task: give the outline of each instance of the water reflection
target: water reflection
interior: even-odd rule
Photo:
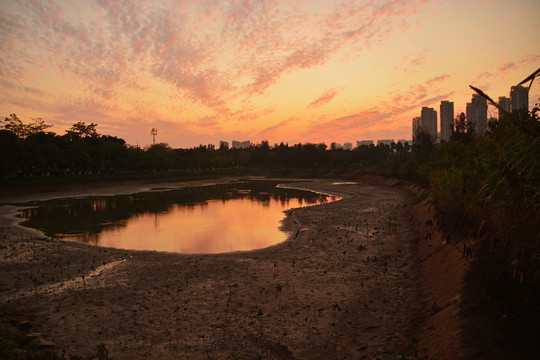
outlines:
[[[40,229],[49,236],[69,240],[81,241],[102,246],[129,249],[167,251],[185,253],[216,253],[263,248],[284,241],[287,235],[279,230],[280,221],[284,218],[283,211],[295,207],[319,204],[335,200],[335,197],[291,189],[276,188],[274,182],[250,182],[166,191],[159,191],[122,196],[99,198],[55,200],[37,204],[35,207],[23,210],[21,215],[25,220],[24,225]]]

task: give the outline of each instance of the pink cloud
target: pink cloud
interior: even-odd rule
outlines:
[[[89,92],[109,100],[114,98],[122,87],[136,84],[136,75],[141,69],[134,60],[138,57],[152,75],[190,94],[192,98],[211,107],[222,106],[226,97],[263,92],[283,75],[299,69],[314,68],[324,64],[342,48],[352,43],[367,44],[378,38],[385,38],[392,28],[392,21],[414,10],[422,1],[396,1],[373,4],[342,3],[331,15],[313,15],[305,12],[301,5],[276,0],[270,1],[210,2],[203,4],[184,2],[163,6],[140,2],[105,0],[89,4],[97,21],[74,21],[60,4],[31,0],[31,12],[21,26],[25,34],[34,33],[36,37],[29,36],[30,41],[38,41],[45,45],[56,65],[65,72],[77,75]],[[228,70],[218,66],[217,62],[226,52],[237,55]],[[250,83],[241,90],[233,85],[235,75],[250,75]],[[87,14],[80,10],[76,2],[68,5],[84,19]],[[10,63],[0,67],[0,71],[17,68]],[[206,29],[214,27],[217,33]]]
[[[451,77],[449,74],[442,74],[442,75],[435,77],[425,82],[430,86],[436,84],[441,83],[445,81]]]
[[[393,71],[398,71],[409,75],[413,74],[419,71],[422,66],[426,63],[428,55],[428,51],[423,51],[419,54],[415,54],[413,58],[409,55],[404,55],[402,58],[404,64],[394,67]]]
[[[508,63],[507,63],[497,69],[498,72],[503,74],[506,73],[514,67],[516,65],[512,62]]]
[[[6,89],[10,92],[21,92],[26,94],[43,96],[48,94],[44,91],[40,89],[23,85],[18,84],[13,82],[2,80],[0,80],[0,86]]]
[[[365,129],[382,120],[389,119],[392,115],[388,112],[382,112],[377,109],[372,109],[332,119],[328,121],[312,125],[309,131],[313,136],[321,138],[334,137],[334,138],[349,137],[355,137],[355,134],[361,133]]]
[[[259,138],[276,138],[279,132],[278,130],[282,129],[284,127],[293,121],[298,120],[298,118],[296,117],[291,117],[278,123],[272,126],[266,128],[256,133],[255,136]]]
[[[232,111],[225,108],[221,113],[222,119],[229,119],[233,120],[237,122],[247,122],[259,119],[275,112],[275,109],[271,107],[263,108],[258,108],[251,106],[246,105],[239,109],[240,110]]]
[[[496,72],[483,72],[476,76],[476,82],[494,77],[501,75],[505,75],[509,73],[509,72],[513,72],[517,73],[521,69],[528,65],[540,62],[540,55],[530,55],[514,61],[504,63],[496,69]]]
[[[334,97],[338,95],[340,91],[341,90],[336,88],[332,88],[326,90],[316,99],[306,106],[309,108],[313,108],[321,106],[326,104],[331,101]]]
[[[476,77],[476,81],[478,81],[488,79],[492,77],[496,76],[496,74],[488,72],[482,72]]]
[[[248,69],[257,69],[253,73],[255,81],[245,89],[250,93],[261,93],[283,75],[297,69],[318,67],[322,65],[343,48],[353,46],[368,46],[373,42],[386,38],[393,28],[392,21],[413,10],[420,2],[408,2],[394,1],[383,5],[377,4],[358,4],[353,2],[342,4],[330,15],[305,17],[301,15],[288,15],[282,18],[273,19],[272,26],[268,27],[267,18],[263,15],[259,16],[243,11],[234,19],[249,24],[252,18],[260,20],[261,27],[269,30],[261,38],[268,46],[261,42],[254,44],[250,41],[254,39],[249,37],[249,46],[255,46],[258,55],[250,58]]]

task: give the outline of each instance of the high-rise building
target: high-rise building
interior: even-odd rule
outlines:
[[[511,102],[510,98],[502,96],[500,97],[499,98],[498,105],[505,111],[509,113],[510,111],[511,113]],[[504,114],[504,112],[499,109],[498,117],[500,121]]]
[[[446,100],[441,101],[440,108],[440,137],[441,141],[449,141],[452,133],[454,116],[454,103]]]
[[[352,143],[348,142],[345,142],[343,146],[344,150],[352,150],[353,146],[352,147]]]
[[[529,94],[529,89],[522,86],[512,86],[510,91],[511,109],[512,112],[518,110],[528,110],[529,106],[529,100],[528,98]]]
[[[467,120],[468,128],[472,128],[477,135],[484,135],[487,130],[487,100],[483,97],[477,94],[473,94],[471,102],[467,104]]]
[[[471,119],[473,118],[473,112],[472,103],[470,102],[469,101],[466,105],[466,114],[467,128],[471,127],[472,121],[471,123]]]
[[[417,133],[420,131],[420,117],[414,117],[412,121],[412,137],[413,139],[416,138]]]
[[[421,113],[420,126],[421,130],[422,130],[430,135],[433,142],[435,143],[437,140],[437,112],[433,108],[423,107]]]

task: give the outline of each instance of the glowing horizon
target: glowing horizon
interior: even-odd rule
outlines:
[[[213,1],[142,1],[100,0],[84,3],[73,1],[6,0],[0,3],[0,46],[3,56],[0,60],[0,117],[15,113],[24,121],[41,116],[59,135],[77,121],[97,123],[99,133],[121,137],[131,144],[147,145],[152,143],[151,127],[159,129],[156,141],[183,148],[234,140],[277,143],[354,143],[358,139],[392,139],[411,138],[411,119],[419,115],[422,106],[430,106],[439,112],[440,100],[454,101],[456,114],[463,111],[472,94],[468,84],[478,87],[495,99],[509,95],[510,89],[540,66],[540,26],[537,20],[540,4],[535,0],[499,1],[436,1],[414,0],[372,1],[292,1],[275,0]],[[530,109],[540,101],[540,85],[535,82],[529,96]]]

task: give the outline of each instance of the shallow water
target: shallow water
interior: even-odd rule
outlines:
[[[279,229],[281,220],[285,217],[283,211],[296,207],[319,204],[337,200],[337,197],[310,192],[276,187],[276,182],[259,181],[172,190],[160,189],[150,192],[121,196],[78,199],[63,199],[31,204],[34,206],[20,211],[24,220],[23,225],[39,229],[49,236],[66,240],[79,241],[107,247],[140,250],[153,250],[186,253],[220,253],[264,248],[284,241],[288,234]]]

